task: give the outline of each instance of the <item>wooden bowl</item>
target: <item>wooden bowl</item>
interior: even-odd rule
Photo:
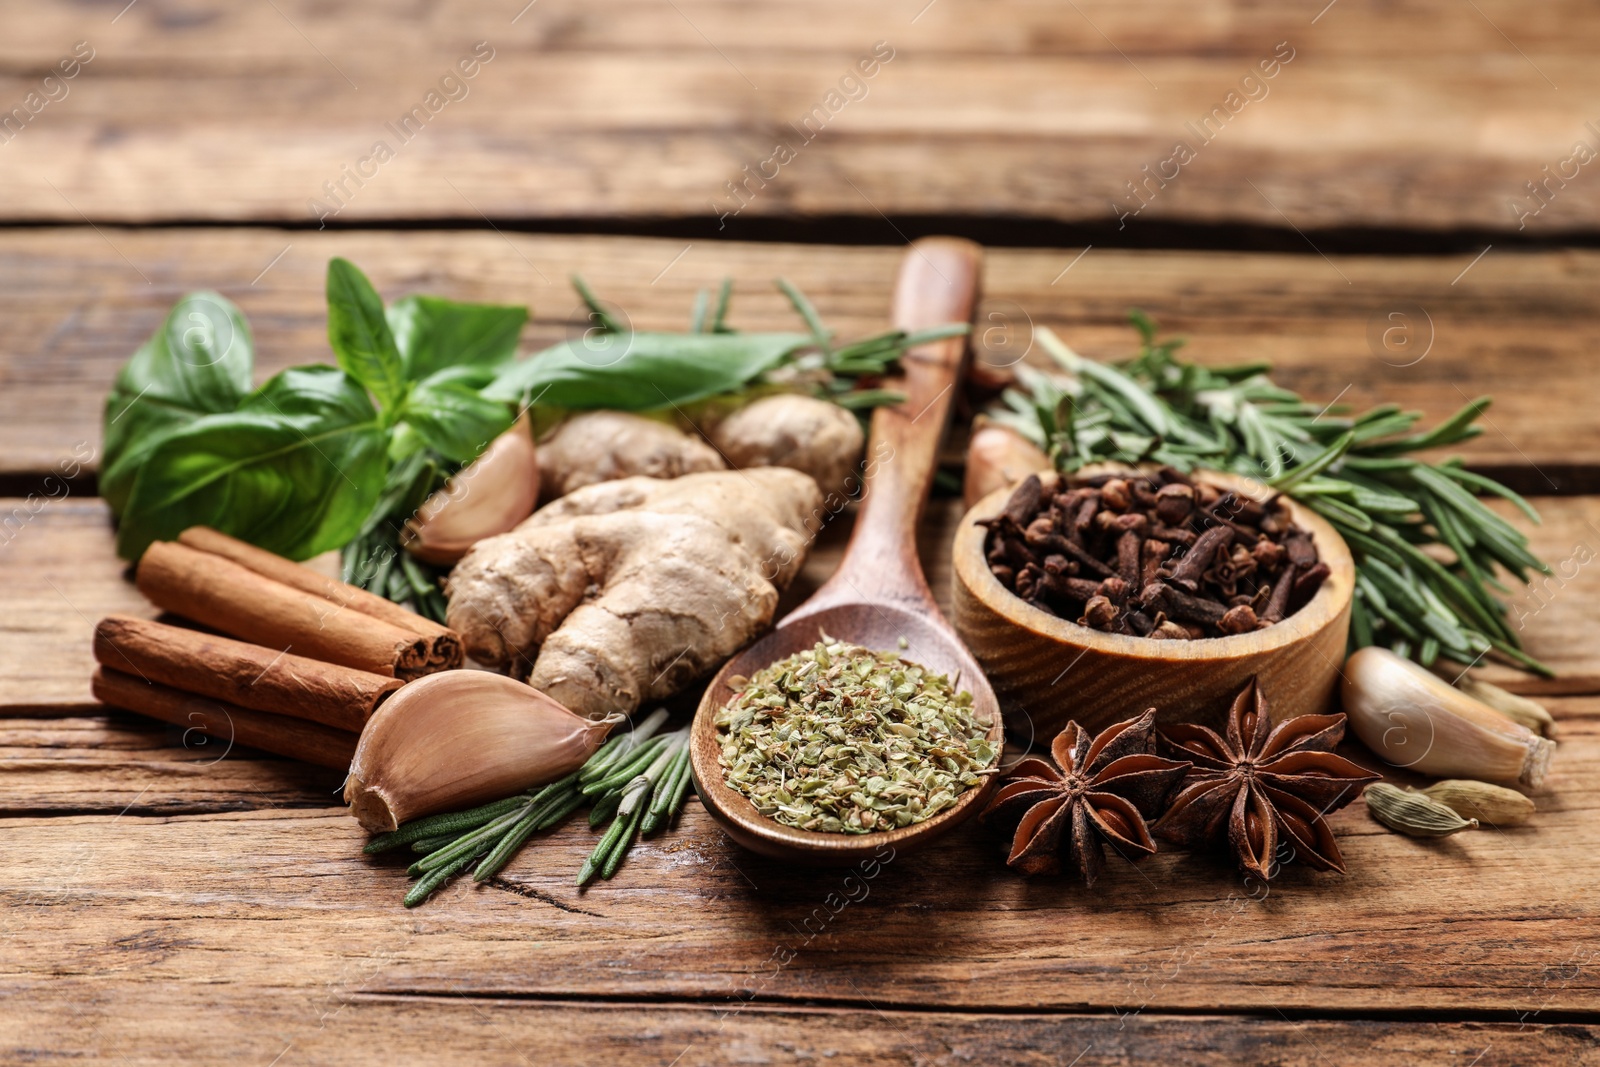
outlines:
[[[823,633],[840,638],[851,625],[850,639],[871,648],[893,648],[902,636],[908,641],[903,657],[951,678],[956,687],[974,692],[974,716],[991,724],[988,736],[998,751],[1004,744],[1002,714],[977,665],[941,619],[887,602],[871,613],[873,632],[861,633],[861,620],[846,607],[826,608],[784,624],[735,660],[710,684],[691,727],[691,765],[698,794],[707,809],[739,845],[760,854],[794,864],[829,866],[852,865],[865,860],[889,858],[925,846],[977,812],[991,795],[999,775],[986,775],[980,784],[962,793],[950,807],[925,820],[902,828],[858,834],[809,831],[787,826],[760,814],[746,796],[726,784],[714,716],[735,695],[726,683],[731,673],[754,669],[814,646]]]
[[[1328,711],[1345,655],[1354,582],[1354,563],[1348,546],[1329,523],[1292,500],[1285,500],[1294,522],[1311,534],[1319,554],[1332,571],[1312,600],[1284,621],[1251,633],[1191,641],[1166,641],[1097,631],[1035,608],[1005,588],[990,570],[984,555],[987,530],[977,522],[1000,514],[1012,491],[1004,488],[982,499],[962,518],[953,547],[953,623],[991,680],[1003,710],[1008,734],[1022,742],[1050,738],[1072,719],[1092,733],[1155,706],[1160,721],[1221,725],[1231,700],[1252,675],[1261,680],[1274,720]],[[1195,478],[1260,499],[1260,483],[1217,472],[1201,471]]]

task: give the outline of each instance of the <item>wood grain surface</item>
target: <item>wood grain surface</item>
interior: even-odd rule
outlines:
[[[1258,1013],[1476,1012],[1493,1019],[1591,1012],[1599,991],[1597,908],[1582,859],[1600,846],[1600,724],[1591,701],[1555,701],[1564,738],[1534,821],[1428,843],[1384,831],[1357,804],[1331,818],[1350,874],[1322,876],[1291,865],[1267,888],[1245,881],[1221,858],[1164,852],[1136,866],[1113,860],[1095,893],[1064,879],[1022,880],[1004,868],[978,824],[962,825],[935,851],[891,858],[857,871],[802,870],[740,851],[694,803],[673,835],[638,846],[617,880],[578,891],[574,877],[596,834],[579,819],[537,842],[486,887],[456,882],[416,912],[397,907],[406,882],[400,860],[362,858],[363,833],[341,809],[270,808],[200,814],[161,814],[172,780],[141,766],[122,768],[116,749],[65,771],[85,782],[145,781],[137,803],[96,813],[9,817],[0,823],[0,875],[7,963],[0,986],[8,996],[62,977],[111,993],[135,980],[182,990],[321,991],[354,982],[363,993],[570,999],[662,998],[736,1007],[741,1002],[995,1011],[1225,1010]],[[260,760],[258,780],[268,794],[284,763]]]
[[[713,229],[733,206],[726,183],[751,181],[743,217],[852,216],[877,242],[897,239],[881,215],[1008,216],[1115,224],[1150,169],[1177,175],[1142,195],[1149,202],[1127,227],[1174,221],[1244,221],[1274,227],[1470,227],[1543,233],[1593,229],[1600,187],[1580,169],[1530,218],[1510,205],[1572,156],[1574,141],[1600,145],[1588,124],[1600,86],[1593,14],[1574,0],[1530,7],[1504,0],[1265,5],[1244,0],[1126,5],[1097,0],[1067,7],[1042,0],[895,0],[870,6],[835,0],[814,4],[544,0],[535,4],[481,0],[383,11],[291,0],[263,6],[196,0],[83,5],[60,0],[28,7],[0,48],[0,100],[9,111],[81,40],[95,56],[0,152],[8,216],[35,221],[316,220],[325,182],[346,182],[337,220],[686,218]],[[446,89],[409,140],[390,131],[481,41],[492,57],[472,78]],[[893,57],[866,80],[839,86],[875,48]],[[382,140],[393,156],[348,179]],[[1181,140],[1195,158],[1162,167]],[[825,108],[805,138],[797,131],[817,106]],[[1291,56],[1264,80],[1259,64]],[[780,143],[795,157],[771,163]]]
[[[98,983],[72,978],[57,983],[74,1010],[64,1014],[38,987],[10,995],[11,1014],[0,1020],[0,1039],[24,1057],[55,1051],[139,1067],[178,1061],[379,1065],[436,1061],[446,1051],[472,1050],[474,1062],[497,1065],[658,1067],[802,1062],[915,1064],[942,1067],[978,1063],[1046,1067],[1117,1067],[1157,1056],[1200,1067],[1266,1062],[1282,1067],[1471,1062],[1517,1065],[1592,1063],[1593,1037],[1584,1027],[1540,1022],[1444,1022],[1344,1021],[1140,1013],[1055,1015],[1039,1013],[922,1012],[860,1008],[752,1006],[739,1010],[707,1004],[638,1005],[366,992],[362,982],[370,963],[333,986],[309,990],[208,990],[214,1010],[197,1020],[188,991],[150,984],[113,1000]],[[148,956],[165,950],[159,941],[132,942],[124,951]]]
[[[327,259],[342,254],[366,268],[389,300],[413,292],[532,304],[524,352],[561,340],[585,320],[565,276],[577,271],[639,328],[682,328],[698,288],[738,278],[731,322],[744,328],[795,328],[797,319],[768,279],[786,275],[813,298],[827,322],[848,338],[884,328],[899,249],[451,232],[312,233],[266,230],[49,229],[0,231],[0,475],[39,475],[94,467],[105,393],[121,364],[157,327],[182,292],[213,287],[240,304],[254,329],[259,378],[293,364],[330,361],[323,290]],[[1282,383],[1321,403],[1398,403],[1441,419],[1473,396],[1494,395],[1484,434],[1461,452],[1532,493],[1600,491],[1600,420],[1594,419],[1592,397],[1600,394],[1600,326],[1593,314],[1600,253],[1577,250],[1405,258],[1076,250],[989,250],[976,336],[979,360],[993,366],[1046,358],[1032,342],[1032,329],[1045,324],[1085,355],[1106,359],[1130,355],[1136,341],[1125,315],[1135,305],[1190,342],[1185,351],[1208,363],[1274,360]]]

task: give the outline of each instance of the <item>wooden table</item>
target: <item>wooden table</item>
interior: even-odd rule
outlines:
[[[544,0],[406,7],[117,0],[19,8],[0,43],[0,106],[18,105],[81,40],[94,55],[0,150],[0,568],[6,590],[0,630],[0,1061],[316,1063],[966,1063],[1600,1063],[1600,912],[1591,865],[1600,841],[1600,614],[1600,474],[1599,253],[1589,246],[1600,184],[1586,168],[1534,201],[1523,186],[1562,166],[1600,102],[1591,6],[1423,1],[1288,5],[911,0],[876,5]],[[1531,825],[1423,843],[1384,832],[1358,806],[1335,817],[1347,877],[1289,869],[1263,893],[1218,860],[1175,853],[1111,868],[1096,889],[1012,877],[971,826],[933,853],[894,858],[871,877],[784,869],[734,848],[692,801],[675,834],[640,846],[616,880],[579,893],[571,880],[592,836],[580,823],[539,842],[484,888],[453,887],[417,911],[401,910],[402,870],[358,855],[363,835],[337,804],[338,775],[212,743],[96,705],[88,695],[90,623],[107,611],[152,612],[123,576],[92,478],[103,395],[115,370],[184,290],[219,288],[251,316],[262,373],[327,357],[321,274],[331,254],[355,259],[389,297],[415,291],[533,304],[529,351],[568,330],[576,303],[562,278],[577,270],[643,328],[682,324],[697,287],[736,277],[735,322],[754,329],[792,322],[769,277],[792,278],[846,336],[880,327],[904,237],[934,229],[991,238],[979,358],[1008,361],[1046,324],[1091,357],[1128,352],[1127,306],[1143,306],[1207,361],[1273,358],[1285,383],[1326,402],[1396,401],[1440,416],[1481,392],[1498,398],[1469,460],[1537,497],[1535,547],[1559,576],[1517,596],[1529,648],[1560,671],[1552,682],[1493,667],[1485,676],[1549,698],[1563,742]],[[939,595],[948,597],[946,548],[957,505],[930,508],[922,554]],[[800,584],[811,588],[838,558],[848,520],[827,528]],[[1198,149],[1176,178],[1129,192],[1182,138]],[[1242,80],[1263,61],[1293,52],[1272,79]],[[446,71],[477,56],[475,75],[442,84]],[[1210,142],[1187,132],[1218,106]],[[420,105],[409,140],[389,131]],[[841,84],[875,49],[877,70]],[[426,111],[430,88],[459,97]]]

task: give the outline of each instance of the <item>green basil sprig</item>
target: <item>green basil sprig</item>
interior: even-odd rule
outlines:
[[[468,462],[513,421],[511,405],[483,397],[479,391],[513,355],[527,312],[524,307],[457,303],[432,297],[409,297],[386,309],[367,278],[352,263],[335,258],[328,267],[329,340],[338,364],[290,368],[251,391],[254,352],[248,325],[235,305],[215,293],[194,293],[180,300],[156,334],[138,350],[118,377],[106,404],[102,493],[119,519],[118,552],[136,561],[153,540],[170,539],[192,524],[206,524],[296,560],[341,547],[357,534],[376,506],[395,463],[426,449],[458,464]]]

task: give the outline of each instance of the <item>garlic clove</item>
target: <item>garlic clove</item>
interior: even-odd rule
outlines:
[[[417,817],[493,801],[573,773],[595,752],[619,717],[593,720],[578,716],[547,695],[511,678],[477,670],[450,670],[408,683],[382,704],[363,728],[343,792],[352,814],[368,831],[389,831]]]
[[[1461,777],[1534,788],[1544,780],[1555,745],[1443,681],[1425,669],[1375,645],[1358,651],[1346,660],[1341,698],[1352,729],[1364,744],[1388,763],[1433,776]]]
[[[1013,486],[1029,475],[1050,468],[1050,460],[1044,452],[1011,427],[987,421],[975,429],[968,444],[963,490],[964,504],[969,508],[991,492]]]
[[[526,414],[493,441],[480,457],[452,477],[445,486],[433,494],[406,525],[403,541],[407,550],[421,560],[440,565],[454,564],[479,540],[509,531],[534,512],[538,499],[540,480],[536,449]]]

